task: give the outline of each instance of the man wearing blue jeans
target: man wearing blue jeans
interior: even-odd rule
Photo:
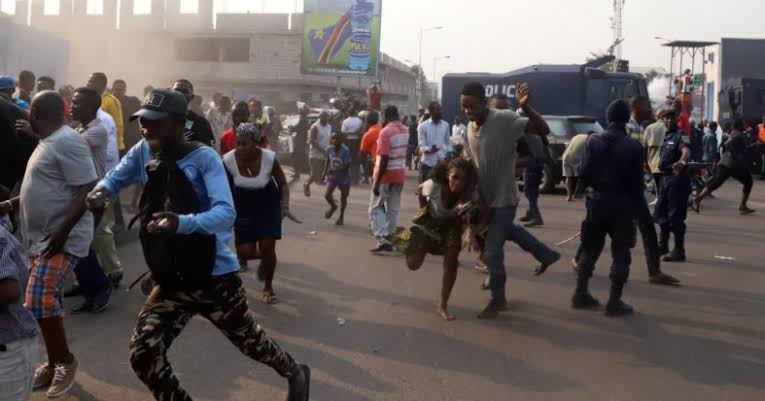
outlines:
[[[479,174],[479,189],[482,197],[489,208],[488,230],[484,249],[484,261],[489,268],[491,296],[490,302],[478,316],[480,318],[495,318],[498,313],[507,309],[507,302],[505,294],[506,273],[504,263],[504,242],[509,241],[517,243],[522,249],[532,254],[540,264],[534,271],[534,275],[540,275],[551,265],[560,259],[560,255],[539,241],[527,231],[514,223],[519,198],[515,175],[517,142],[526,132],[547,135],[550,131],[545,121],[529,104],[529,90],[527,84],[518,84],[516,98],[522,111],[529,118],[521,118],[515,111],[490,109],[487,105],[484,86],[477,82],[470,82],[463,87],[460,99],[462,108],[470,121],[468,128],[468,143],[466,149],[466,155],[477,167]]]
[[[518,164],[524,166],[523,178],[524,182],[524,192],[529,204],[529,208],[525,216],[518,219],[525,223],[523,227],[538,227],[544,224],[538,204],[539,194],[539,187],[542,181],[544,174],[544,166],[546,158],[546,154],[544,148],[544,144],[540,136],[532,134],[526,133],[524,137],[526,145],[526,155],[520,159]]]

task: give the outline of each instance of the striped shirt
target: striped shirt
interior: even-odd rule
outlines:
[[[27,257],[22,246],[6,227],[8,221],[6,216],[0,218],[0,281],[8,279],[18,281],[22,295],[16,303],[8,305],[0,305],[0,344],[8,344],[23,339],[33,337],[38,333],[38,327],[36,321],[31,312],[23,306],[24,299],[23,293],[26,288],[28,277]]]
[[[633,117],[629,121],[626,126],[626,131],[630,138],[638,141],[642,141],[643,133],[644,129],[642,125]]]
[[[377,152],[378,157],[376,162],[374,175],[376,178],[380,167],[381,156],[388,156],[388,163],[382,178],[383,183],[393,184],[404,183],[406,175],[405,161],[409,138],[409,129],[399,121],[395,121],[387,124],[381,131],[378,139]]]

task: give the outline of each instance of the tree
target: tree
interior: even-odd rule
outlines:
[[[418,89],[421,94],[421,101],[419,107],[423,107],[429,103],[433,100],[430,92],[427,85],[428,81],[424,72],[419,65],[415,64],[416,65],[412,65],[411,70],[415,77],[419,76],[419,81],[418,79],[419,87]]]

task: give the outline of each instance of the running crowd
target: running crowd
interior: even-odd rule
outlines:
[[[301,222],[290,210],[290,183],[301,181],[306,198],[314,184],[324,185],[325,217],[343,226],[351,188],[371,183],[368,217],[375,243],[371,253],[400,252],[410,270],[419,270],[427,254],[443,256],[442,287],[436,313],[445,320],[453,320],[447,306],[457,275],[460,252],[465,248],[477,252],[476,266],[489,274],[484,284],[491,297],[478,318],[494,318],[507,309],[504,243],[512,240],[539,262],[532,274],[541,275],[562,256],[525,229],[544,225],[538,201],[541,181],[551,163],[547,137],[551,129],[533,107],[530,87],[520,84],[513,102],[505,96],[486,97],[483,85],[472,81],[461,90],[460,105],[469,121],[445,122],[438,101],[416,116],[402,116],[396,106],[383,106],[377,85],[370,87],[366,106],[349,97],[336,101],[333,109],[315,110],[300,102],[292,124],[256,99],[233,103],[230,97],[217,94],[205,105],[189,80],[179,79],[168,89],[144,88],[144,101],[128,95],[125,80],[115,80],[109,88],[106,74],[94,72],[84,86],[55,88],[54,80],[24,70],[18,77],[0,76],[0,312],[0,400],[27,400],[32,390],[45,390],[49,399],[65,395],[74,383],[79,362],[68,346],[63,320],[63,297],[81,295],[84,301],[70,310],[74,313],[99,313],[108,307],[113,289],[121,285],[123,271],[115,243],[115,233],[136,224],[148,271],[138,279],[146,295],[130,343],[130,365],[157,400],[191,400],[172,370],[166,354],[171,343],[195,314],[210,320],[244,354],[274,369],[288,381],[288,401],[308,400],[311,369],[297,361],[265,333],[250,310],[239,272],[247,270],[249,260],[259,260],[256,277],[264,283],[260,299],[265,305],[279,302],[273,286],[277,264],[276,241],[281,240],[283,218]],[[580,231],[581,243],[572,264],[577,278],[571,305],[577,309],[595,309],[600,305],[587,286],[608,234],[611,239],[611,290],[604,311],[608,317],[633,313],[621,296],[628,277],[637,226],[643,241],[651,284],[678,285],[679,281],[661,271],[661,262],[684,262],[687,208],[700,212],[702,202],[731,177],[744,183],[740,214],[753,213],[746,204],[752,187],[752,155],[765,141],[765,122],[751,130],[739,119],[724,124],[719,144],[717,123],[692,124],[679,102],[670,102],[655,115],[647,98],[614,101],[608,108],[606,130],[574,136],[563,155],[562,166],[569,202],[586,193],[587,212]],[[419,209],[408,228],[397,225],[408,170],[417,169]],[[529,209],[515,223],[519,200],[517,176],[522,176]],[[650,205],[645,197],[646,174],[651,175],[657,201]],[[48,361],[36,368],[40,333]],[[118,195],[128,196],[131,221],[126,222]],[[76,285],[63,291],[72,272]]]

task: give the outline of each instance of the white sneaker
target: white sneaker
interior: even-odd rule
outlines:
[[[487,266],[481,262],[479,261],[477,261],[474,267],[475,270],[485,274],[489,274],[489,270]]]

